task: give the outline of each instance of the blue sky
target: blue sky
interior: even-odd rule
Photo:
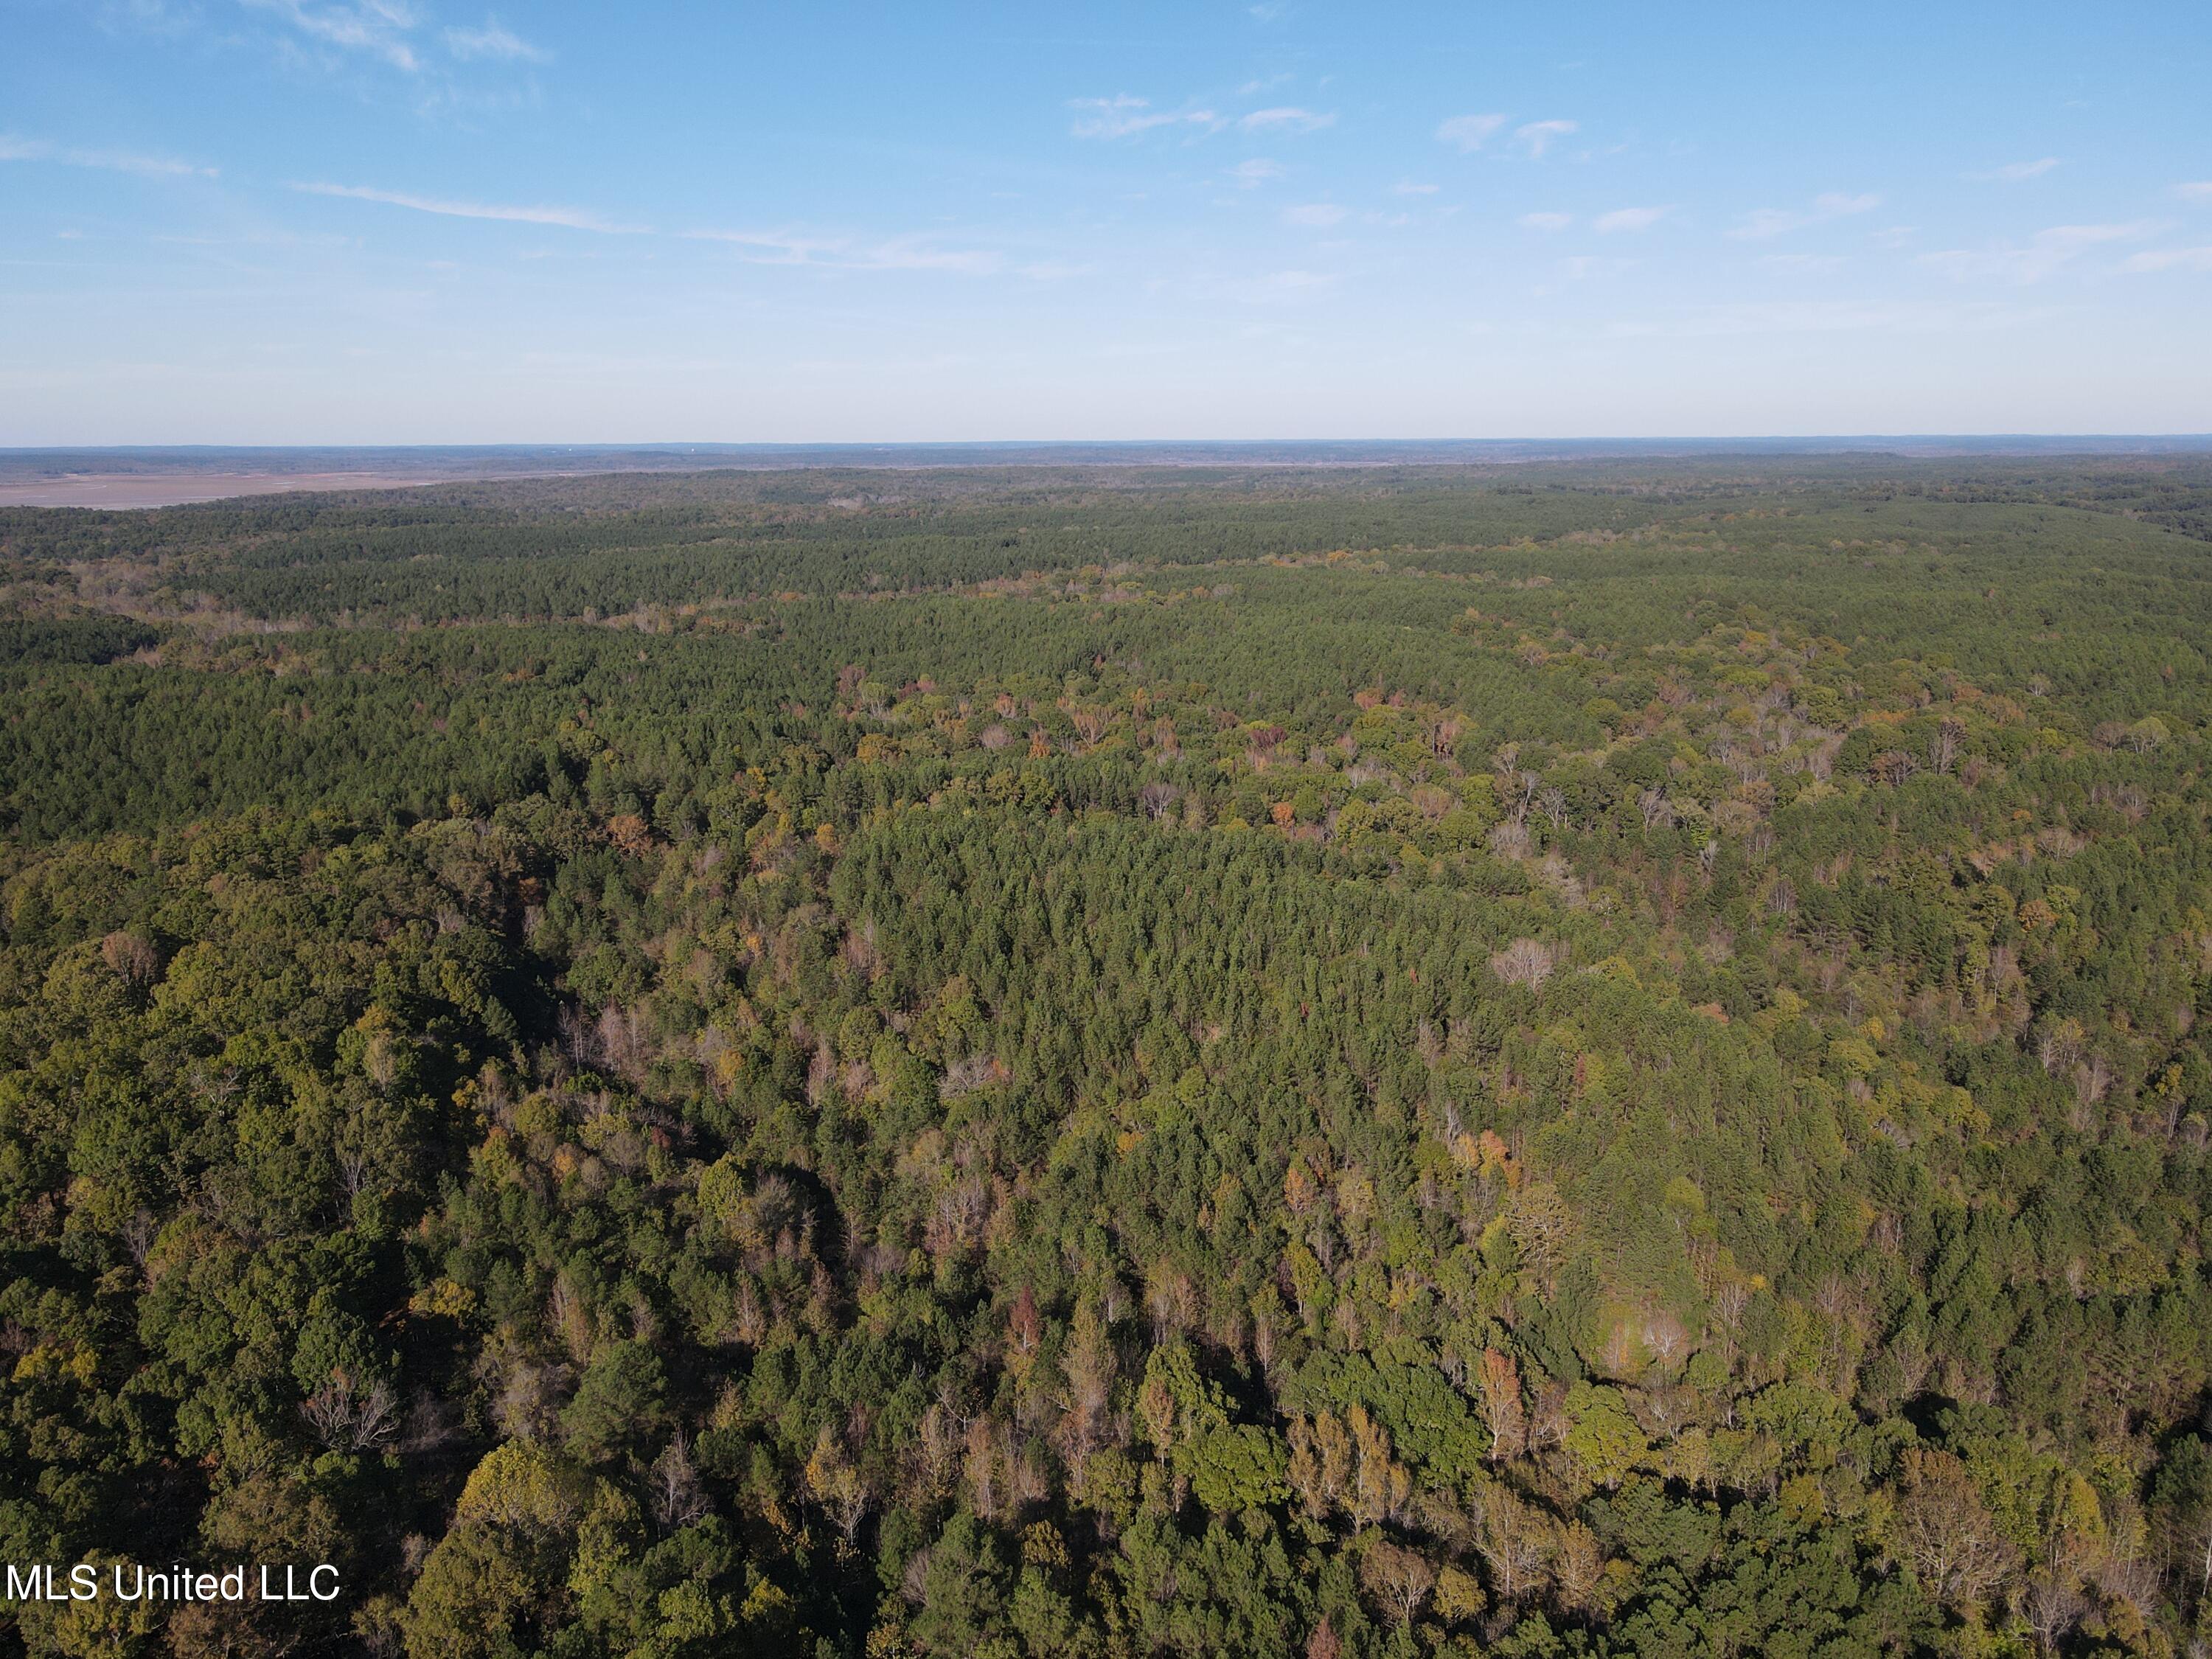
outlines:
[[[2212,429],[2212,22],[2196,3],[1735,5],[529,5],[460,0],[0,0],[0,444],[1563,436]]]

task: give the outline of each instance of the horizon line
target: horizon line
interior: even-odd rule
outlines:
[[[1930,431],[1672,434],[1610,434],[1584,436],[1267,437],[736,440],[668,439],[429,441],[361,439],[301,443],[137,441],[126,442],[0,444],[0,456],[259,453],[300,454],[402,450],[420,453],[505,453],[784,452],[914,450],[1229,448],[1588,447],[1592,446],[1917,444],[2084,443],[2212,446],[2212,429],[2195,431]]]

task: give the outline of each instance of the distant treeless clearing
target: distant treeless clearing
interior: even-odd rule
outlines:
[[[265,494],[404,487],[454,481],[453,477],[370,472],[328,472],[321,473],[200,473],[82,474],[18,481],[0,481],[0,507],[73,507],[102,508],[147,508]]]

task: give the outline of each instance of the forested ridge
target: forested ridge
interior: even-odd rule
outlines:
[[[2212,1646],[2212,1060],[2211,479],[2198,462],[1850,458],[1381,469],[1056,469],[619,475],[120,513],[0,513],[0,1560],[337,1563],[347,1590],[329,1606],[0,1604],[0,1644],[29,1654],[1072,1656],[2179,1656]]]

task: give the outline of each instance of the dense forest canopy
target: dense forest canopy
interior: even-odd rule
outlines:
[[[0,513],[0,1560],[336,1563],[347,1589],[331,1605],[0,1604],[0,1644],[28,1654],[1029,1656],[2182,1655],[2212,1643],[2212,468],[2189,458],[1903,459],[1860,454],[1446,467],[639,473],[120,513]]]

